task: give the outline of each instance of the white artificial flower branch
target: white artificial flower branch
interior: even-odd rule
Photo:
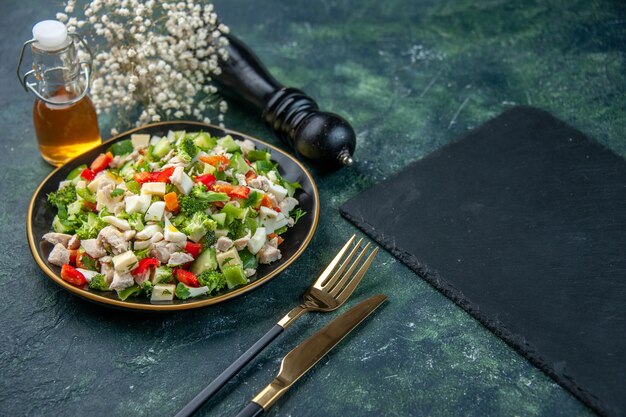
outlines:
[[[212,4],[199,5],[193,0],[173,2],[149,0],[92,0],[86,4],[80,17],[71,16],[76,9],[76,0],[67,0],[63,13],[58,13],[56,17],[67,25],[68,31],[81,33],[89,38],[95,47],[91,93],[90,94],[98,113],[115,111],[121,119],[139,109],[140,113],[136,125],[164,120],[191,117],[211,123],[207,114],[212,108],[216,114],[221,126],[229,105],[217,95],[217,89],[212,83],[212,76],[220,74],[219,59],[227,59],[228,27],[219,22]]]

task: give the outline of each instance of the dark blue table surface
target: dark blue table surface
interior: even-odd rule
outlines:
[[[0,305],[0,415],[50,415],[171,416],[298,301],[301,294],[345,239],[358,230],[339,216],[337,207],[354,195],[515,104],[528,104],[546,109],[625,157],[624,127],[626,123],[626,9],[619,1],[469,1],[265,1],[233,0],[216,2],[217,11],[231,30],[253,48],[281,82],[305,89],[326,109],[344,114],[358,132],[357,165],[331,174],[314,174],[320,190],[322,212],[318,231],[301,259],[271,283],[245,296],[213,307],[167,315],[145,315],[116,311],[90,304],[60,289],[39,270],[30,255],[25,236],[26,209],[31,193],[51,169],[38,155],[31,118],[33,98],[20,89],[14,72],[19,50],[36,21],[53,17],[60,7],[57,2],[5,0],[0,5],[2,94],[0,101],[0,285],[3,301]],[[377,293],[387,293],[390,302],[311,371],[270,411],[273,416],[404,416],[408,415],[451,416],[586,416],[591,411],[386,252],[382,252],[349,304]],[[283,355],[337,314],[305,316],[201,410],[200,415],[231,416],[274,377]],[[225,125],[280,145],[256,116],[232,105]],[[101,119],[101,131],[105,138],[115,119]]]

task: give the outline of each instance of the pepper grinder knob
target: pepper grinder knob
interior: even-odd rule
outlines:
[[[335,169],[353,164],[353,155],[356,143],[356,135],[353,129],[345,119],[334,113],[320,111],[316,102],[302,91],[295,88],[285,87],[275,80],[254,53],[242,42],[231,35],[227,35],[229,41],[228,58],[220,63],[221,73],[213,78],[220,86],[223,93],[240,101],[260,113],[263,119],[281,140],[294,149],[297,154],[320,167],[328,169]]]

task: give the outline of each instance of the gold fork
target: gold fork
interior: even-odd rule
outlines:
[[[378,251],[376,246],[365,259],[371,245],[369,242],[361,249],[362,238],[353,246],[356,237],[354,234],[346,243],[330,263],[303,295],[303,302],[288,313],[268,332],[217,377],[181,410],[177,413],[176,417],[190,416],[205,402],[218,392],[227,382],[255,357],[272,341],[296,320],[306,312],[329,312],[335,310],[345,303],[354,291],[367,271]],[[355,255],[357,255],[355,261],[351,262]]]
[[[355,274],[355,271],[370,247],[370,242],[362,249],[356,259],[350,266],[347,272],[343,274],[362,243],[363,239],[359,240],[343,261],[344,256],[357,236],[353,235],[318,278],[307,290],[303,295],[303,303],[293,309],[276,324],[285,329],[306,312],[314,311],[319,312],[329,312],[335,310],[345,303],[360,282],[378,251],[378,247],[373,250]]]

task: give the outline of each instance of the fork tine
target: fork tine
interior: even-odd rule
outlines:
[[[333,287],[343,272],[348,266],[354,255],[360,248],[361,243],[364,241],[362,237],[353,247],[352,249],[340,266],[332,275],[321,287],[325,289]]]
[[[371,245],[372,244],[368,242],[363,249],[362,249],[357,257],[348,270],[334,287],[327,292],[332,296],[335,297],[339,292],[345,285],[348,280],[352,277],[357,267],[360,265],[363,258],[365,256]]]
[[[315,286],[321,287],[322,285],[327,279],[340,261],[345,253],[356,238],[356,234],[351,237],[337,254],[331,262],[325,269],[315,282]]]
[[[337,296],[338,301],[342,303],[349,297],[360,282],[363,277],[369,268],[374,258],[378,252],[378,246],[370,254],[365,262],[358,271],[354,277],[346,286]]]

